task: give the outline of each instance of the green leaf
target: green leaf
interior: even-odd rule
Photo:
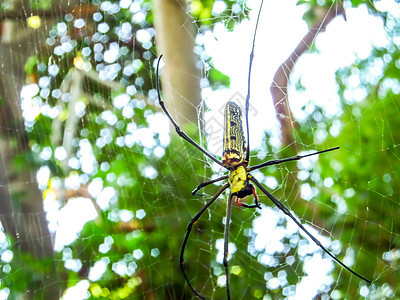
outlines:
[[[25,71],[27,74],[31,74],[33,73],[38,60],[37,61],[37,56],[33,56],[29,57],[25,65]]]
[[[215,89],[217,89],[221,87],[221,86],[225,87],[229,87],[230,85],[230,77],[224,74],[218,70],[214,68],[211,68],[209,72],[209,78],[211,86]]]

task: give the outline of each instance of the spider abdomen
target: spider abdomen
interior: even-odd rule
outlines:
[[[224,166],[230,169],[235,167],[243,163],[244,159],[244,155],[246,151],[245,143],[245,139],[243,130],[242,119],[242,112],[240,107],[236,103],[232,102],[228,102],[226,105],[224,115],[224,130],[223,149],[222,162]]]

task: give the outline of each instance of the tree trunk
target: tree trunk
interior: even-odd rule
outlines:
[[[181,124],[190,123],[197,123],[197,107],[201,101],[200,86],[200,74],[199,70],[196,66],[196,58],[194,52],[194,42],[195,28],[192,20],[187,12],[187,1],[183,0],[154,0],[154,22],[156,30],[156,40],[159,53],[164,55],[163,58],[165,65],[161,76],[162,82],[163,97],[169,110],[174,118]]]
[[[0,219],[5,231],[12,237],[13,243],[14,261],[19,259],[24,252],[46,264],[41,269],[54,268],[52,241],[43,207],[43,198],[36,180],[36,170],[30,167],[25,163],[19,167],[15,164],[16,158],[24,161],[32,154],[22,115],[19,95],[26,78],[24,67],[28,58],[32,55],[40,54],[44,47],[48,32],[62,15],[60,7],[65,10],[78,4],[78,0],[68,2],[58,1],[53,1],[53,7],[60,10],[56,14],[52,9],[39,14],[46,17],[41,19],[41,28],[35,29],[26,27],[26,17],[37,15],[38,11],[31,11],[28,6],[22,7],[22,1],[11,1],[7,11],[0,16],[1,23],[0,52],[1,69],[0,78]],[[59,299],[60,293],[55,273],[48,270],[40,274],[35,274],[40,280],[37,286],[33,286],[24,294],[23,299]],[[25,5],[30,5],[24,0]]]

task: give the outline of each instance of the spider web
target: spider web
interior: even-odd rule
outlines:
[[[1,209],[0,255],[1,261],[0,298],[129,299],[189,299],[193,297],[179,269],[179,253],[188,222],[217,190],[218,183],[201,191],[205,196],[191,196],[190,192],[200,183],[226,174],[222,169],[176,135],[157,103],[154,71],[157,50],[154,41],[152,1],[123,1],[78,1],[74,2],[42,1],[26,4],[10,1],[1,4],[2,40],[0,51],[2,92],[1,97]],[[337,11],[337,2],[311,10],[295,1],[266,1],[262,10],[256,42],[253,71],[251,75],[250,128],[251,165],[278,158],[339,146],[340,150],[303,160],[270,167],[251,173],[291,211],[322,244],[347,265],[374,282],[370,286],[336,264],[258,190],[262,211],[233,206],[229,250],[232,299],[393,298],[399,297],[398,186],[398,76],[398,3],[383,0],[375,9],[369,1],[359,6],[345,1],[346,21],[340,16],[335,17],[326,29],[311,25],[318,38],[309,44],[305,38],[308,28],[302,17],[311,24],[321,11]],[[165,99],[168,108],[189,135],[218,157],[222,153],[223,112],[226,101],[233,100],[242,105],[246,96],[248,65],[259,2],[253,1],[246,4],[215,2],[207,16],[195,13],[207,11],[206,3],[193,1],[190,6],[192,13],[186,14],[197,33],[195,40],[201,73],[196,78],[201,84],[202,101],[195,105],[164,78],[163,85],[179,94],[172,104]],[[226,192],[204,214],[194,226],[186,249],[184,266],[192,285],[200,293],[210,299],[224,299],[226,292],[222,261]],[[289,80],[288,90],[281,88],[284,98],[274,105],[269,91],[275,72],[300,42],[310,51],[299,56],[292,73],[283,75]],[[179,102],[184,102],[197,112],[195,119],[183,114]],[[289,115],[277,115],[276,108],[289,100]],[[285,128],[294,138],[288,143],[282,141]],[[282,129],[283,118],[290,126]]]

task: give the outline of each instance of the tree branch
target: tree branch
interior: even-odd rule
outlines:
[[[292,132],[293,126],[292,113],[291,113],[288,101],[288,80],[295,64],[303,53],[305,53],[310,47],[319,33],[325,31],[326,27],[336,16],[341,15],[345,16],[345,12],[341,2],[334,8],[331,7],[328,9],[319,8],[317,12],[319,16],[315,26],[311,26],[308,32],[301,40],[301,41],[287,59],[280,65],[275,74],[270,89],[272,96],[277,117],[281,125],[282,143],[283,146],[292,145],[294,141]]]

